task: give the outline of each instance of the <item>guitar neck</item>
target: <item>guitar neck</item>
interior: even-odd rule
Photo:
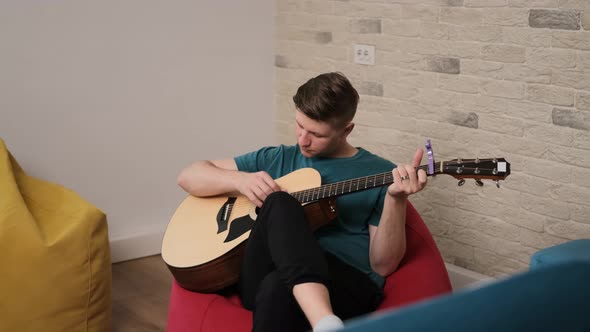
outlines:
[[[391,171],[382,173],[333,183],[313,188],[291,193],[299,202],[303,204],[317,201],[321,199],[325,199],[361,191],[375,188],[392,184],[394,181],[393,176]],[[428,165],[422,165],[417,167],[416,168],[416,172],[421,169],[427,171],[428,169]],[[440,168],[440,163],[435,163],[435,168]]]

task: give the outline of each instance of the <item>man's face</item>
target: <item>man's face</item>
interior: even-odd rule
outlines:
[[[296,135],[302,154],[306,157],[322,156],[323,157],[330,157],[339,152],[346,141],[347,132],[346,127],[338,129],[326,122],[320,122],[309,118],[302,112],[296,109],[295,121],[296,119]]]

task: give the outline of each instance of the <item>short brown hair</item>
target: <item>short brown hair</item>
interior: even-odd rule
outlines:
[[[322,74],[309,80],[304,84],[298,88],[297,92],[293,98],[296,107],[308,117],[316,121],[327,122],[337,128],[342,127],[353,119],[358,105],[359,97],[358,93],[347,78],[342,73],[336,72]]]

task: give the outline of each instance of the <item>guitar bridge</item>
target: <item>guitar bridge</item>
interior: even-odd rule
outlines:
[[[216,220],[218,225],[218,230],[217,232],[218,234],[227,230],[228,223],[231,213],[234,204],[237,198],[235,197],[229,197],[219,210],[217,214]]]

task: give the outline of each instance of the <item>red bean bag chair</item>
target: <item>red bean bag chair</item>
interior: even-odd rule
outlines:
[[[406,226],[407,248],[406,253],[397,270],[387,278],[384,290],[385,296],[377,311],[386,310],[447,293],[452,290],[447,271],[439,251],[428,229],[420,216],[412,205],[408,203]],[[182,288],[177,283],[173,282],[170,298],[167,327],[167,332],[249,332],[252,328],[252,313],[242,307],[239,298],[236,294],[228,294],[224,295],[195,293]]]

